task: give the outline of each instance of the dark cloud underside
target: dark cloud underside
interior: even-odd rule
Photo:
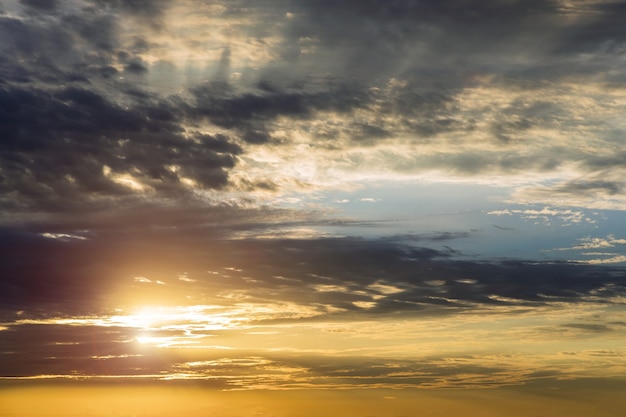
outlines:
[[[533,263],[520,261],[490,262],[457,261],[450,259],[451,253],[397,244],[379,240],[341,239],[267,241],[216,241],[209,238],[211,229],[177,234],[156,232],[143,237],[128,235],[123,243],[103,237],[85,241],[76,239],[54,239],[8,231],[3,232],[2,261],[6,272],[2,293],[4,312],[10,316],[20,309],[35,315],[86,314],[91,308],[102,312],[115,303],[115,294],[150,298],[183,303],[225,303],[226,299],[213,298],[207,294],[243,291],[258,302],[289,301],[308,306],[329,306],[349,312],[372,314],[434,314],[493,306],[539,306],[554,302],[590,302],[595,299],[609,303],[623,295],[626,284],[623,270],[575,264]],[[153,281],[163,281],[165,285],[140,286],[133,280],[137,276],[147,276]],[[183,283],[177,279],[183,270],[192,281]],[[358,306],[359,302],[372,302],[371,307],[365,311]],[[192,294],[206,294],[204,298],[185,299]],[[385,294],[384,285],[394,289]],[[118,300],[118,304],[127,303],[127,298]],[[215,275],[206,271],[222,271]]]

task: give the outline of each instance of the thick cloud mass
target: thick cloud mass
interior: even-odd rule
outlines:
[[[2,188],[5,195],[12,192],[26,199],[26,204],[33,207],[50,209],[70,207],[82,199],[83,194],[109,196],[129,193],[128,188],[113,179],[116,174],[129,174],[143,185],[156,190],[175,193],[180,187],[179,178],[191,178],[201,187],[218,188],[226,183],[226,171],[235,164],[235,156],[241,149],[223,136],[199,135],[187,136],[180,125],[175,109],[164,103],[124,108],[89,90],[73,87],[51,92],[37,89],[19,89],[14,87],[3,90],[0,99],[2,106]]]
[[[199,5],[190,14],[187,2],[101,1],[68,2],[12,1],[0,20],[2,155],[3,189],[16,195],[2,204],[15,209],[87,205],[107,197],[151,193],[158,198],[190,195],[190,188],[207,189],[235,188],[268,190],[267,176],[273,176],[271,190],[294,179],[236,167],[237,158],[264,145],[273,146],[278,159],[288,158],[291,147],[304,142],[316,150],[309,157],[349,171],[367,171],[369,166],[382,164],[384,170],[402,174],[437,171],[458,176],[490,174],[520,176],[524,171],[565,175],[572,166],[582,176],[602,175],[606,169],[622,170],[623,163],[615,158],[616,139],[625,128],[612,117],[623,109],[616,101],[602,111],[601,102],[611,99],[606,84],[620,85],[618,68],[622,65],[620,18],[624,10],[619,3],[538,1],[282,1],[263,3],[243,1]],[[587,186],[587,195],[605,197],[623,186],[617,179],[611,188]],[[591,154],[583,143],[590,138],[604,145],[607,153]],[[181,13],[203,38],[180,26]],[[197,58],[202,50],[221,51],[210,60]],[[560,194],[574,178],[565,178],[553,190]],[[586,92],[572,86],[576,81],[595,90]],[[540,190],[526,190],[525,196],[541,197]],[[229,182],[229,173],[235,169],[237,181]],[[208,36],[207,25],[214,28],[214,38]],[[598,183],[578,178],[575,183]],[[581,117],[581,106],[586,109],[586,120]]]
[[[134,24],[146,24],[162,15],[164,2],[109,2],[80,4],[76,10],[69,8],[50,15],[60,5],[29,1],[22,4],[42,13],[20,18],[5,15],[1,17],[3,73],[0,95],[0,182],[3,209],[11,211],[29,210],[50,211],[81,209],[116,198],[147,191],[166,197],[188,195],[190,190],[180,180],[190,180],[199,188],[222,188],[227,182],[227,171],[233,167],[241,148],[225,135],[200,133],[186,126],[185,110],[175,98],[159,97],[123,81],[125,75],[132,80],[146,71],[138,52],[144,42],[139,38],[126,50],[120,32],[125,12],[136,19]]]

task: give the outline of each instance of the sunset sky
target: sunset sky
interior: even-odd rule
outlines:
[[[393,417],[448,416],[487,417],[622,416],[626,405],[626,93],[626,1],[597,0],[0,0],[0,417],[119,416]]]

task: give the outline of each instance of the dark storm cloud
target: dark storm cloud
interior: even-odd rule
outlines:
[[[228,173],[242,149],[227,136],[196,133],[186,127],[185,105],[179,99],[160,97],[146,89],[144,84],[124,81],[118,74],[136,80],[149,72],[146,64],[136,53],[145,49],[145,41],[140,37],[127,46],[120,37],[121,20],[130,17],[140,28],[145,22],[153,30],[158,30],[158,22],[170,2],[164,1],[84,1],[62,9],[54,2],[22,1],[25,8],[45,12],[58,9],[58,13],[27,16],[0,15],[0,72],[0,189],[3,196],[0,203],[5,211],[26,213],[31,210],[57,212],[68,210],[90,211],[115,203],[119,197],[129,201],[138,195],[137,182],[159,198],[188,198],[191,194],[181,178],[193,180],[200,188],[223,188],[228,182]],[[120,176],[131,175],[137,183],[119,181]]]
[[[115,181],[114,175],[129,174],[148,186],[168,194],[185,191],[180,184],[180,177],[191,178],[204,188],[219,188],[227,183],[227,170],[235,165],[235,155],[242,151],[224,136],[196,135],[188,136],[182,130],[179,111],[165,101],[125,108],[92,91],[76,87],[70,87],[53,91],[30,88],[11,87],[0,90],[0,130],[4,140],[0,143],[1,179],[0,186],[5,195],[2,202],[5,208],[14,209],[20,206],[53,210],[68,209],[80,203],[89,203],[89,197],[126,195],[132,191]],[[174,172],[169,166],[178,166]]]

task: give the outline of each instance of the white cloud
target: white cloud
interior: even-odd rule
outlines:
[[[626,245],[626,239],[618,239],[611,234],[606,237],[607,238],[585,237],[578,239],[581,243],[569,249],[582,249],[586,250],[590,249],[594,249],[611,248],[617,245]]]
[[[563,209],[551,207],[545,207],[541,209],[509,209],[488,211],[486,214],[498,216],[508,216],[517,215],[526,220],[532,221],[535,223],[551,224],[552,221],[557,221],[561,222],[563,226],[585,223],[593,224],[597,221],[593,217],[595,215],[590,215],[581,210]]]
[[[46,233],[41,233],[41,236],[46,237],[44,238],[63,240],[65,241],[70,240],[86,240],[87,238],[83,236],[73,234],[61,233],[56,233],[44,232]]]
[[[622,263],[626,263],[626,255],[616,255],[611,257],[586,260],[578,261],[576,262],[592,265],[611,264]]]

